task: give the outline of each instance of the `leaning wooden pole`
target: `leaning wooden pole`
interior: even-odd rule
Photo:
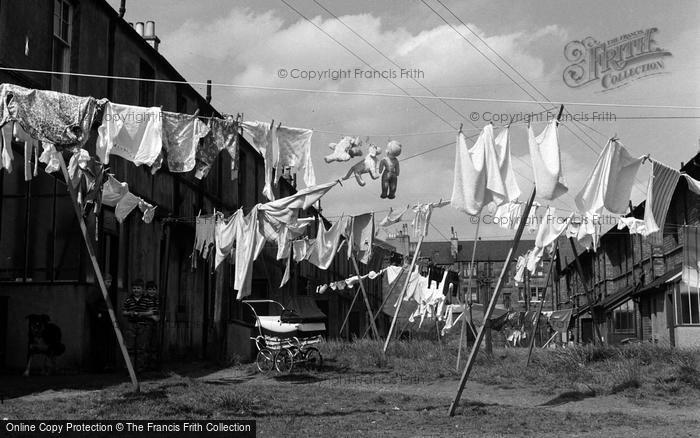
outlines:
[[[139,391],[140,387],[120,329],[109,296],[96,255],[88,234],[87,227],[84,221],[81,209],[77,200],[77,194],[70,177],[62,153],[57,154],[59,161],[73,205],[87,251],[90,259],[111,320],[114,331],[124,359],[135,391]]]
[[[357,290],[351,303],[347,313],[342,324],[338,332],[340,334],[342,334],[343,330],[349,319],[352,310],[359,295],[360,291],[361,290]]]
[[[383,353],[385,354],[389,344],[393,330],[394,329],[403,300],[403,298],[409,285],[412,272],[418,257],[420,250],[424,237],[425,236],[421,235],[417,244],[407,275],[406,281],[399,297],[398,304],[395,311],[389,330],[386,337],[385,343],[383,349]]]
[[[536,194],[536,188],[534,187],[520,219],[519,225],[515,235],[512,247],[509,251],[497,282],[492,296],[487,308],[484,313],[483,322],[479,330],[460,380],[456,396],[449,409],[449,416],[453,416],[457,407],[466,383],[474,364],[486,331],[487,324],[492,314],[504,283],[505,276],[512,260],[513,256],[519,245],[524,229],[526,221]]]
[[[464,304],[463,313],[467,311],[467,294],[471,294],[471,283],[475,257],[476,248],[478,240],[479,230],[481,221],[481,217],[479,214],[474,238],[471,257],[467,279],[467,292],[464,297]],[[462,320],[460,339],[456,364],[456,369],[458,372],[461,359],[462,348],[464,341],[463,337],[466,337],[466,326],[467,322],[465,316]]]
[[[569,239],[574,257],[575,265],[577,272],[583,286],[587,299],[590,312],[592,317],[594,333],[594,342],[602,345],[602,340],[599,331],[597,320],[593,306],[593,293],[592,289],[589,285],[587,280],[586,280],[573,237],[570,237]]]
[[[395,279],[391,284],[387,293],[377,311],[372,318],[375,322],[381,313],[384,306],[388,300],[395,287],[398,282],[398,278],[400,277],[403,272],[403,267]],[[365,329],[362,338],[366,337],[371,327],[368,325]]]
[[[537,309],[535,322],[533,325],[533,329],[530,335],[531,336],[528,354],[526,363],[526,367],[529,366],[530,361],[535,342],[535,335],[539,328],[539,321],[543,306],[544,302],[546,301],[547,293],[550,281],[552,278],[553,269],[556,257],[556,252],[557,248],[558,240],[555,240],[554,245],[554,249],[555,251],[550,263],[547,275],[545,282],[543,296],[540,301]]]
[[[355,271],[359,281],[359,287],[363,297],[368,314],[370,321],[370,325],[373,331],[375,339],[380,339],[379,335],[373,316],[374,316],[371,308],[364,284],[362,278],[360,274],[359,268],[354,254],[351,256]]]

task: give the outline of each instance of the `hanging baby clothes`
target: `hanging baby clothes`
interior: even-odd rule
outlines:
[[[666,216],[677,184],[680,178],[680,172],[674,169],[668,167],[652,159],[652,172],[650,173],[647,191],[647,195],[644,218],[645,226],[645,236],[654,233],[660,234],[656,238],[662,237]]]
[[[231,118],[224,120],[216,118],[212,118],[209,123],[209,131],[207,135],[202,138],[196,151],[195,159],[196,163],[195,178],[200,179],[206,177],[219,153],[225,149],[228,153],[231,159],[231,180],[237,179],[238,171],[239,152],[238,135],[238,124]]]
[[[634,158],[628,152],[616,139],[610,139],[601,153],[587,182],[575,198],[576,205],[581,213],[601,213],[604,206],[611,212],[621,214],[627,210],[631,192],[637,172],[644,157]]]
[[[0,168],[4,168],[9,173],[11,173],[13,169],[13,165],[14,155],[12,149],[12,139],[13,123],[7,123],[1,128],[0,143]]]
[[[252,208],[249,214],[240,218],[237,222],[235,239],[236,243],[235,260],[235,272],[234,289],[238,290],[237,297],[238,301],[251,294],[253,267],[253,263],[262,251],[265,241],[264,235],[259,230],[258,204]]]
[[[538,197],[547,200],[554,200],[568,191],[562,172],[557,132],[558,120],[552,120],[539,135],[535,137],[532,127],[528,125],[528,136],[529,150],[532,162],[535,182]]]
[[[689,189],[693,192],[699,195],[700,195],[700,181],[694,179],[689,175],[684,173],[683,175],[685,178],[687,182]]]
[[[140,199],[138,206],[142,213],[142,221],[147,224],[150,224],[154,218],[155,212],[157,206],[153,206],[142,199]]]
[[[542,219],[538,216],[538,209],[542,206],[538,202],[534,201],[529,212],[527,219],[526,218],[527,229],[530,234],[536,233],[538,229]]]
[[[238,225],[238,223],[244,214],[242,208],[234,213],[231,217],[227,219],[223,218],[215,222],[215,246],[216,250],[215,259],[215,268],[219,266],[226,258],[230,254],[233,252],[236,238],[236,232]]]
[[[579,217],[576,216],[572,218],[567,229],[567,237],[573,237],[577,239],[579,243],[587,249],[597,250],[600,234],[600,215],[592,213],[585,213]]]
[[[357,256],[359,261],[364,264],[367,264],[371,258],[374,235],[374,213],[368,213],[353,217],[350,237],[348,241],[348,257],[352,257],[354,252]]]
[[[389,209],[389,211],[386,216],[379,224],[380,227],[387,227],[391,225],[395,224],[401,221],[403,215],[408,211],[409,207],[408,205],[404,210],[392,217],[393,209],[391,206]]]
[[[97,101],[91,97],[81,97],[52,91],[27,89],[16,85],[8,84],[3,84],[0,96],[2,96],[0,126],[9,120],[16,120],[26,132],[34,139],[53,144],[61,148],[76,149],[82,147],[88,139],[90,130],[97,107]]]
[[[101,126],[98,129],[98,137],[96,145],[96,154],[104,164],[108,164],[110,154],[117,155],[139,166],[143,164],[150,166],[155,162],[159,155],[163,146],[162,129],[162,116],[160,107],[143,107],[118,104],[107,102],[104,107],[104,112]]]
[[[203,216],[198,215],[195,221],[195,237],[193,249],[193,260],[195,260],[195,254],[199,253],[200,257],[206,259],[208,256],[210,251],[210,247],[216,245],[216,239],[217,217],[216,215],[201,217]]]
[[[451,203],[448,201],[440,201],[442,202],[435,203],[417,204],[413,209],[415,215],[412,224],[414,236],[417,237],[421,236],[425,237],[428,233],[428,228],[433,209],[437,208],[441,208]]]
[[[388,266],[386,269],[386,274],[388,285],[391,285],[396,279],[403,271],[404,268],[399,266],[395,266],[391,265],[393,266]]]
[[[58,153],[54,145],[50,143],[42,142],[43,151],[39,158],[39,162],[46,164],[45,173],[52,173],[58,171],[60,168],[60,163]]]
[[[523,255],[519,256],[516,265],[516,272],[514,276],[514,281],[516,285],[523,283],[524,274],[527,263],[529,256],[529,251]]]
[[[312,264],[324,270],[328,269],[334,259],[340,244],[341,237],[349,235],[348,229],[352,219],[351,217],[341,217],[329,230],[325,230],[322,223],[319,223],[317,235],[315,240],[309,251],[308,257],[308,261]]]
[[[572,216],[565,218],[555,216],[555,207],[548,207],[538,231],[535,242],[535,247],[530,253],[528,257],[527,268],[530,272],[535,272],[536,268],[544,254],[544,249],[556,241],[559,236],[566,230],[570,222]]]
[[[643,219],[639,219],[632,217],[619,217],[618,220],[617,229],[620,230],[624,228],[628,228],[630,234],[636,234],[647,235],[645,226],[645,222]]]
[[[102,204],[107,206],[116,207],[119,201],[128,191],[128,184],[120,182],[115,179],[113,175],[108,175],[108,180],[103,184],[102,199]]]
[[[524,205],[518,202],[509,201],[509,202],[498,206],[494,214],[494,220],[497,220],[499,227],[512,230],[519,224],[521,216],[521,212],[524,206]]]
[[[311,139],[313,131],[308,129],[296,128],[281,126],[277,130],[277,135],[279,151],[276,165],[275,180],[276,185],[281,176],[284,168],[290,167],[298,171],[303,170],[303,177],[306,187],[310,187],[316,185],[315,173],[311,159]]]
[[[314,245],[315,239],[304,238],[299,240],[293,241],[292,245],[293,253],[293,258],[295,262],[300,262],[307,259],[311,248]]]
[[[258,121],[252,122],[246,121],[242,123],[243,130],[252,136],[252,141],[254,145],[263,156],[265,169],[264,174],[264,182],[263,195],[270,200],[274,200],[274,194],[272,190],[272,170],[274,165],[273,160],[273,152],[278,149],[277,128],[272,124]]]
[[[466,138],[462,132],[458,133],[456,148],[453,187],[450,204],[455,208],[471,215],[479,215],[483,206],[494,200],[498,206],[506,199],[506,189],[502,178],[497,155],[495,149],[493,135],[493,126],[489,124],[484,127],[479,137],[471,149],[466,146]]]
[[[189,172],[194,168],[196,152],[200,139],[209,133],[209,127],[205,124],[197,117],[184,114],[162,111],[162,119],[163,151],[167,161],[168,169],[172,172]]]
[[[115,216],[119,223],[123,223],[126,217],[138,206],[141,199],[129,192],[128,192],[120,199],[115,208]]]

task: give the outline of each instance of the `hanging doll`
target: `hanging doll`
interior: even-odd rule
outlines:
[[[333,153],[324,157],[325,163],[330,163],[334,161],[343,162],[350,160],[353,157],[362,156],[361,145],[362,147],[362,141],[357,137],[354,138],[346,136],[339,143],[330,143],[329,146]]]
[[[400,171],[399,161],[396,157],[400,155],[402,147],[400,143],[396,141],[391,141],[387,144],[386,155],[381,161],[379,165],[379,172],[382,177],[381,183],[382,185],[382,191],[380,197],[383,198],[394,199],[397,186],[397,181]]]
[[[364,187],[365,183],[360,175],[365,173],[369,173],[372,179],[378,179],[380,175],[379,166],[379,162],[377,155],[381,154],[381,150],[373,144],[370,144],[367,156],[361,161],[352,166],[346,175],[343,179],[348,179],[354,174],[359,185]]]

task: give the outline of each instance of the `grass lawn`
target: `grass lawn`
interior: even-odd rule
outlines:
[[[700,428],[700,374],[696,366],[697,353],[643,346],[539,351],[531,367],[524,368],[524,350],[497,350],[492,358],[483,357],[477,365],[455,417],[447,417],[447,411],[457,385],[453,348],[432,343],[396,344],[386,360],[373,354],[382,347],[373,342],[364,341],[352,344],[328,343],[322,347],[327,366],[317,372],[297,371],[290,376],[259,375],[250,364],[209,372],[187,373],[170,372],[143,380],[141,393],[134,393],[128,383],[110,384],[101,389],[69,389],[14,398],[0,404],[0,416],[15,419],[205,419],[250,418],[257,420],[259,436],[502,436],[696,436]]]

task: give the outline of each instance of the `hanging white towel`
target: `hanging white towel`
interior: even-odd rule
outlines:
[[[245,132],[251,135],[253,144],[264,157],[264,185],[262,193],[270,200],[274,200],[274,194],[272,190],[272,172],[274,165],[274,154],[279,148],[277,144],[277,128],[269,123],[257,121],[254,122],[246,121],[241,124]]]
[[[496,152],[500,171],[500,175],[504,185],[505,191],[505,201],[516,201],[521,194],[511,163],[511,155],[509,141],[509,129],[505,127],[496,137],[494,141],[495,150]]]
[[[552,200],[562,195],[568,191],[562,172],[557,132],[558,122],[553,119],[536,138],[531,126],[528,127],[528,136],[529,150],[531,157],[537,192],[537,196],[546,200]]]
[[[626,227],[629,229],[629,234],[639,234],[646,235],[646,229],[644,220],[631,217],[619,217],[618,220],[617,229],[620,230]]]
[[[537,233],[535,243],[535,247],[530,254],[527,267],[530,272],[534,272],[544,253],[545,248],[555,242],[558,237],[566,230],[571,220],[572,215],[565,218],[555,216],[556,209],[550,206],[547,209]]]
[[[379,224],[380,227],[386,227],[397,223],[401,221],[403,215],[408,211],[409,207],[408,205],[404,210],[397,214],[392,217],[393,209],[391,206],[389,209],[389,211],[386,216]]]
[[[501,205],[507,198],[506,188],[502,177],[497,154],[495,148],[493,134],[493,127],[489,124],[484,127],[479,137],[472,148],[468,149],[466,143],[466,139],[463,133],[459,133],[457,139],[453,188],[451,200],[452,206],[471,215],[478,215],[484,206],[493,200],[496,205]]]
[[[277,143],[279,150],[276,167],[275,180],[276,185],[285,167],[291,167],[298,171],[303,170],[303,178],[307,188],[316,185],[315,173],[311,159],[311,139],[313,131],[308,129],[296,128],[281,126],[277,130]]]
[[[601,213],[603,207],[614,213],[621,214],[627,210],[631,192],[637,172],[644,157],[634,158],[616,139],[610,139],[601,153],[586,184],[575,198],[576,205],[581,213]]]

